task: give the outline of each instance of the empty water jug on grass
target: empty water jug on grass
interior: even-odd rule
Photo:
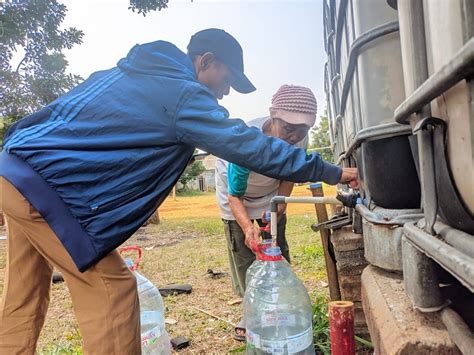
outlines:
[[[157,287],[142,275],[136,271],[138,267],[141,256],[141,248],[133,246],[121,248],[120,252],[133,250],[138,252],[138,259],[134,262],[128,258],[125,259],[126,264],[134,274],[137,280],[137,285],[140,307],[141,341],[143,355],[166,355],[171,354],[171,345],[169,336],[165,329],[164,305],[163,300]]]
[[[268,247],[263,252],[263,265],[248,284],[244,298],[244,316],[246,323],[247,354],[315,354],[313,342],[312,321],[312,312],[311,303],[305,287],[292,271],[290,266],[282,256],[280,247]]]

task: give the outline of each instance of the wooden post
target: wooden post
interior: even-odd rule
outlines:
[[[354,320],[354,306],[353,302],[347,301],[336,301],[329,303],[329,317],[330,329],[331,351],[331,355],[351,355],[355,354]]]
[[[332,257],[329,251],[330,235],[330,231],[327,229],[321,229],[320,232],[321,240],[323,248],[327,275],[328,279],[329,287],[330,300],[335,301],[341,299],[340,291],[335,260]],[[319,224],[328,220],[328,216],[325,204],[315,204],[315,208],[318,221]],[[322,183],[315,183],[310,185],[311,192],[314,197],[323,197],[324,195]]]
[[[176,201],[177,200],[176,197],[176,185],[174,185],[172,192],[173,190],[173,200]]]
[[[147,221],[145,225],[148,224],[160,224],[160,220],[159,211],[157,208],[156,210],[150,217]]]

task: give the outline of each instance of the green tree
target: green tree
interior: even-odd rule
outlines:
[[[201,161],[195,161],[195,162],[187,166],[185,170],[181,176],[179,180],[183,186],[183,190],[187,190],[187,184],[194,179],[204,172],[206,169]]]
[[[309,148],[310,150],[313,149],[319,153],[325,161],[333,162],[334,159],[332,151],[330,147],[331,146],[329,132],[329,123],[327,115],[320,116],[319,124],[311,129],[311,140]]]
[[[5,1],[0,8],[0,140],[8,126],[20,118],[37,110],[44,105],[52,101],[81,80],[79,76],[67,73],[66,69],[68,64],[62,51],[82,42],[83,32],[73,27],[59,29],[67,13],[67,7],[54,0],[45,1],[23,0]],[[13,65],[12,60],[19,58],[18,64]]]
[[[82,80],[80,76],[71,74],[67,72],[68,63],[62,51],[82,43],[83,32],[73,27],[61,29],[61,25],[67,13],[67,7],[55,0],[8,0],[4,2],[0,1],[0,145],[7,128],[17,120],[37,110],[55,99],[74,86]],[[148,12],[165,9],[169,0],[130,0],[129,9],[145,16]],[[18,58],[18,64],[14,63]]]
[[[141,13],[144,17],[149,12],[158,10],[159,11],[167,7],[169,0],[130,0],[130,4],[129,9],[131,9],[134,13],[136,10],[139,14]]]

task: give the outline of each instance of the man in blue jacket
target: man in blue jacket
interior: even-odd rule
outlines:
[[[223,30],[207,29],[192,36],[186,55],[171,43],[160,41],[136,46],[112,69],[94,73],[85,81],[41,110],[22,119],[9,130],[4,140],[4,149],[0,156],[1,208],[6,216],[8,237],[8,258],[4,290],[0,312],[0,353],[34,353],[37,339],[48,307],[50,282],[53,266],[61,271],[70,290],[86,353],[109,354],[140,354],[139,309],[135,279],[115,250],[140,227],[163,201],[185,168],[196,147],[262,174],[279,179],[298,182],[323,180],[331,184],[346,183],[356,179],[355,169],[343,169],[325,162],[316,154],[310,155],[275,138],[265,136],[257,128],[248,128],[243,121],[228,119],[228,112],[216,102],[233,88],[242,94],[256,90],[244,74],[242,49],[236,40]]]

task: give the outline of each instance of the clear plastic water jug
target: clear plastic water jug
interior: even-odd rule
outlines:
[[[271,246],[272,240],[270,239],[263,239],[260,245],[260,249],[256,254],[256,259],[248,268],[246,272],[246,276],[245,281],[246,287],[263,265],[264,263],[262,259],[262,251]]]
[[[137,263],[134,264],[132,260],[128,258],[125,261],[127,265],[133,272],[137,280],[137,285],[140,308],[140,315],[142,355],[166,355],[171,354],[171,345],[169,336],[165,330],[164,303],[159,291],[157,287],[141,274],[136,271]]]
[[[292,271],[290,266],[282,256],[280,247],[269,247],[263,253],[264,257],[263,264],[253,278],[248,284],[244,298],[244,316],[246,323],[246,337],[247,343],[246,348],[247,354],[315,354],[312,329],[312,312],[311,303],[305,287]]]

